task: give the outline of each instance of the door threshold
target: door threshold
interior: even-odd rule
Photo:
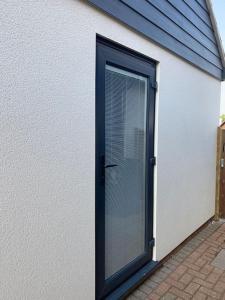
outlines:
[[[159,262],[157,261],[152,261],[150,262],[144,266],[132,276],[122,284],[115,290],[112,293],[105,297],[105,300],[116,300],[123,299],[127,296],[138,286],[152,273],[156,270],[159,265]]]

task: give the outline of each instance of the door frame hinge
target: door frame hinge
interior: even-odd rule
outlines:
[[[151,84],[152,88],[156,90],[157,92],[158,88],[158,82],[156,81],[152,81]]]
[[[155,239],[153,237],[153,239],[149,241],[148,246],[149,244],[149,248],[153,248],[155,245]]]
[[[156,157],[155,156],[151,158],[150,159],[150,164],[153,166],[157,165],[156,164]]]

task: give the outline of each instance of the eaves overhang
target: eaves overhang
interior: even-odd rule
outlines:
[[[206,0],[206,3],[208,8],[209,14],[211,21],[215,36],[219,51],[223,68],[222,77],[222,79],[220,80],[224,81],[225,79],[225,55],[223,46],[221,37],[219,31],[216,18],[214,12],[212,2],[211,0]]]

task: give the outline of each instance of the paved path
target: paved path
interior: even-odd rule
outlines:
[[[135,291],[126,300],[136,300],[147,299],[151,300],[158,299],[168,300],[179,299],[194,299],[198,300],[207,299],[225,299],[225,270],[213,266],[212,262],[220,251],[225,248],[225,222],[213,222],[203,229],[189,241],[175,254],[156,272],[148,279]]]

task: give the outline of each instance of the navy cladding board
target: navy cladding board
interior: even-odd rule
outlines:
[[[115,18],[129,26],[147,37],[164,48],[169,50],[194,65],[213,76],[221,80],[223,79],[223,67],[216,39],[205,0],[129,0],[88,0],[89,2]]]

